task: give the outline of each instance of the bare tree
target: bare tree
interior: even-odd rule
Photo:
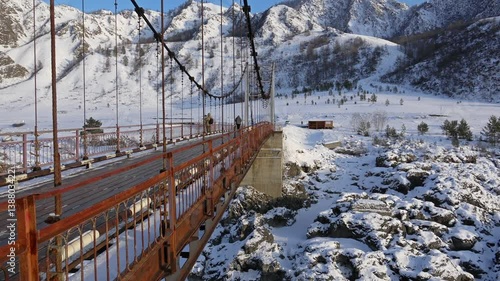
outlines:
[[[371,127],[371,123],[368,121],[373,118],[370,114],[366,114],[354,113],[352,116],[351,121],[351,125],[353,129],[357,134],[365,136],[369,136],[369,132]]]
[[[372,117],[372,122],[374,129],[378,132],[379,132],[384,129],[384,128],[387,123],[388,117],[387,118],[387,113],[384,111],[378,111],[374,113]]]

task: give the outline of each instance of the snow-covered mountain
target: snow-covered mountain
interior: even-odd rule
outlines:
[[[387,38],[399,33],[399,27],[404,19],[409,6],[393,0],[315,0],[309,1],[305,0],[299,1],[291,1],[289,5],[308,18],[312,19],[322,26],[334,28],[344,32]]]
[[[460,94],[471,93],[473,98],[498,101],[498,49],[498,19],[493,17],[484,28],[482,17],[500,14],[498,1],[460,1],[447,0],[431,1],[411,8],[394,0],[322,0],[302,1],[296,0],[277,5],[260,14],[252,15],[258,55],[262,65],[268,66],[275,62],[277,66],[277,89],[290,91],[298,87],[315,88],[329,88],[337,82],[354,84],[363,79],[377,80],[385,74],[401,69],[399,62],[404,61],[408,77],[389,77],[387,81],[414,85],[428,92]],[[89,109],[98,112],[103,105],[115,104],[118,93],[120,105],[136,105],[140,101],[137,92],[141,91],[148,94],[143,98],[143,106],[156,108],[158,84],[158,48],[151,31],[143,22],[139,33],[139,19],[134,11],[123,11],[115,16],[112,12],[103,10],[83,15],[78,9],[68,6],[56,6],[57,48],[57,74],[61,112],[81,114],[82,93],[85,86]],[[2,112],[23,109],[28,113],[34,102],[34,80],[36,71],[38,97],[41,106],[51,106],[47,97],[50,93],[50,60],[49,5],[37,1],[34,20],[32,2],[19,0],[0,2],[0,108]],[[173,50],[197,81],[201,81],[201,29],[203,23],[205,44],[205,86],[216,94],[220,89],[220,74],[222,68],[225,77],[241,75],[241,67],[236,67],[236,73],[232,73],[233,49],[238,59],[248,53],[239,51],[240,43],[246,41],[245,20],[242,10],[238,5],[223,9],[222,23],[223,45],[221,50],[221,24],[220,7],[206,3],[202,22],[200,3],[192,0],[165,15],[167,45]],[[414,33],[428,31],[437,39],[434,45],[421,44],[414,50],[400,38],[387,40],[403,33],[408,38],[419,37]],[[468,51],[460,54],[461,67],[447,67],[447,75],[435,75],[435,71],[426,69],[426,65],[439,63],[446,57],[453,59],[455,53],[460,53],[463,48]],[[169,91],[169,102],[174,102],[184,95],[187,83],[175,83]],[[159,31],[160,13],[146,10],[146,16]],[[457,21],[465,22],[465,28],[444,28]],[[171,80],[182,80],[174,66]],[[167,76],[170,77],[170,61],[166,56]],[[456,85],[451,91],[445,87],[428,86],[435,85]],[[421,77],[430,80],[425,83],[414,83]],[[456,83],[453,77],[459,77],[467,85]],[[412,54],[418,51],[426,54],[417,58]],[[471,75],[483,77],[479,79],[463,79]],[[458,45],[453,38],[463,38]],[[219,61],[222,53],[224,65]],[[475,64],[462,63],[474,60]],[[423,59],[430,62],[422,64]]]
[[[438,28],[442,28],[458,22],[471,22],[490,17],[495,17],[500,15],[500,1],[496,0],[466,0],[448,1],[433,0],[427,1],[420,5],[412,7],[407,11],[403,24],[400,28],[399,35],[408,35],[425,32]]]
[[[344,32],[387,38],[402,35],[410,35],[445,27],[458,21],[469,22],[484,18],[500,15],[500,2],[493,0],[461,0],[457,1],[441,0],[430,0],[418,5],[410,7],[395,0],[295,0],[284,3],[324,27],[331,27]]]
[[[418,36],[402,38],[403,51],[408,55],[399,58],[394,70],[383,77],[383,81],[399,84],[410,84],[428,92],[436,92],[465,99],[475,99],[479,98],[489,101],[498,101],[498,95],[500,87],[500,35],[499,29],[500,17],[483,19],[469,24],[460,24],[442,31],[438,36],[434,33],[422,34]]]

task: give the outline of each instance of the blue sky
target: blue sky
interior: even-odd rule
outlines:
[[[88,12],[103,9],[114,11],[114,0],[97,1],[95,0],[85,0],[85,10]],[[248,4],[251,6],[252,12],[261,12],[273,5],[283,0],[248,0]],[[147,9],[160,10],[160,0],[135,0],[139,5]],[[82,0],[55,0],[55,5],[64,4],[76,7],[80,9],[82,8]],[[186,1],[184,0],[164,0],[165,10],[170,10],[180,5]],[[118,10],[131,9],[133,6],[130,0],[117,0],[118,6]],[[399,1],[411,5],[424,2],[424,0],[401,0]],[[223,0],[222,1],[223,6],[228,7],[233,3],[233,0]],[[220,4],[221,0],[209,0],[208,2]],[[244,2],[241,0],[234,0],[238,4]],[[43,0],[46,2],[51,2],[48,0]]]

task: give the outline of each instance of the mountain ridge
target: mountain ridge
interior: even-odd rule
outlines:
[[[454,44],[453,36],[468,38],[481,48],[471,49],[461,61],[464,66],[482,56],[489,57],[487,50],[497,42],[480,32],[480,28],[469,36],[467,26],[473,26],[482,15],[500,14],[498,1],[481,0],[482,8],[473,7],[470,0],[429,1],[421,5],[410,7],[393,0],[299,1],[277,4],[264,12],[252,15],[260,61],[277,63],[277,90],[341,82],[347,79],[354,83],[367,78],[384,77],[385,82],[414,86],[429,93],[453,95],[453,91],[432,85],[457,84],[445,74],[434,81],[434,71],[421,71],[425,61],[440,61],[444,57],[452,57],[445,46]],[[117,68],[121,73],[117,81],[123,88],[122,99],[127,105],[139,102],[133,90],[139,87],[138,70],[147,73],[147,81],[142,87],[145,92],[156,92],[159,84],[154,78],[157,71],[158,53],[152,32],[142,24],[140,32],[137,15],[131,10],[122,11],[117,16],[118,46],[115,46],[115,14],[104,10],[85,14],[85,45],[82,38],[83,26],[81,10],[67,6],[56,6],[57,45],[58,59],[57,71],[60,85],[68,95],[62,99],[73,100],[78,99],[78,93],[84,86],[90,89],[90,94],[104,104],[114,101],[115,77],[111,66],[118,60]],[[200,15],[200,2],[188,1],[183,5],[166,13],[167,43],[197,81],[201,81],[201,24],[205,33],[205,85],[215,92],[220,91],[220,74],[223,67],[225,76],[232,75],[227,68],[220,65],[220,54],[233,54],[243,56],[232,43],[240,44],[246,40],[245,21],[241,7],[223,8],[223,50],[220,45],[220,7],[206,3],[203,24]],[[0,3],[0,36],[0,94],[5,99],[0,105],[3,109],[29,105],[34,73],[32,4],[19,0]],[[480,75],[490,80],[473,81],[455,91],[460,97],[498,101],[498,63],[493,57],[474,64],[474,70],[448,68],[452,72]],[[50,86],[50,46],[48,21],[49,5],[40,1],[36,3],[36,27],[38,86],[47,96]],[[421,51],[419,45],[413,49],[403,44],[396,44],[381,38],[393,38],[399,34],[410,34],[402,37],[420,36],[410,32],[446,30],[443,26],[453,20],[472,23],[453,32],[439,31],[435,36],[442,36],[440,52],[426,49],[427,57],[411,55]],[[402,67],[396,64],[397,59],[406,62],[407,77],[403,79],[390,74]],[[160,14],[154,11],[146,11],[147,16],[154,26],[159,26]],[[492,19],[487,32],[498,32],[499,21]],[[174,85],[172,96],[177,99],[182,96],[181,85]],[[414,83],[422,75],[430,76],[428,84]],[[445,17],[442,13],[454,3],[456,7]],[[147,99],[145,103],[153,107],[157,99]],[[87,81],[82,79],[84,56]],[[337,15],[326,22],[323,15]],[[449,48],[456,53],[461,48]],[[449,75],[455,79],[464,75]],[[340,19],[342,13],[350,16]],[[113,56],[116,48],[119,57]],[[231,27],[234,20],[236,28]]]

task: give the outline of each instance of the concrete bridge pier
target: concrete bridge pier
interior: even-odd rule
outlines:
[[[283,168],[282,170],[283,162],[283,155],[282,151],[283,143],[283,135],[282,131],[275,131],[270,138],[266,141],[249,170],[248,171],[240,185],[242,186],[247,185],[252,186],[258,190],[274,198],[282,196]]]

